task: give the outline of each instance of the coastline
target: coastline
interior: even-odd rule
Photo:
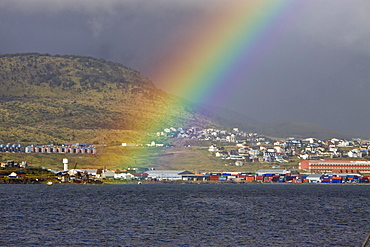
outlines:
[[[99,185],[122,184],[135,184],[139,185],[152,184],[215,184],[226,185],[237,184],[250,185],[254,184],[269,185],[370,185],[370,183],[293,183],[266,182],[246,181],[188,181],[184,180],[164,181],[156,181],[134,180],[94,180],[69,182],[62,182],[56,179],[52,179],[48,178],[47,179],[41,178],[0,178],[0,185],[3,184],[46,184],[50,183],[55,184],[61,184],[66,185],[70,184],[77,185]]]
[[[254,184],[267,185],[370,185],[369,183],[289,183],[263,182],[246,182],[224,181],[185,181],[179,180],[177,181],[141,181],[140,180],[141,184],[138,184],[138,181],[116,182],[118,181],[107,182],[103,182],[103,184],[136,184],[141,185],[150,184],[215,184],[226,185],[237,184],[250,185]]]

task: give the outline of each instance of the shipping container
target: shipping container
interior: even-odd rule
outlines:
[[[331,182],[334,183],[340,183],[343,181],[340,179],[332,179]]]
[[[285,176],[285,180],[288,181],[294,180],[293,179],[293,177],[291,176]]]
[[[249,176],[250,175],[256,175],[252,173],[248,173],[242,172],[243,173],[239,173],[239,175]]]

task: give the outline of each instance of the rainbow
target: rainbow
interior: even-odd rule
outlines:
[[[188,20],[189,24],[185,25],[184,33],[190,34],[181,41],[170,36],[168,40],[177,40],[171,45],[165,44],[165,56],[155,61],[149,62],[152,66],[149,73],[150,77],[157,86],[165,91],[202,105],[208,104],[215,99],[221,105],[226,105],[233,96],[235,91],[248,83],[249,76],[259,65],[281,39],[286,27],[295,19],[308,1],[302,0],[208,0],[212,10],[205,13],[201,21]],[[163,126],[163,123],[170,123],[169,119],[178,119],[183,117],[176,106],[171,107],[169,102],[167,109],[160,109],[155,118],[148,125],[148,129],[153,127],[159,131],[169,127],[193,127],[191,126]],[[144,148],[143,153],[151,152]],[[189,115],[187,121],[191,122]]]
[[[239,85],[247,83],[248,74],[268,53],[275,43],[279,41],[279,36],[297,13],[297,4],[302,1],[285,0],[227,0],[214,2],[218,6],[212,6],[215,11],[205,16],[201,22],[187,28],[194,30],[191,36],[171,47],[167,51],[167,56],[152,69],[153,74],[152,78],[154,82],[159,84],[164,90],[199,103],[206,103],[215,99],[225,101],[232,96],[233,90],[237,90]]]

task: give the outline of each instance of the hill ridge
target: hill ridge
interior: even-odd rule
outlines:
[[[113,141],[117,141],[121,138],[133,139],[133,132],[137,135],[143,131],[156,130],[160,127],[178,126],[186,124],[205,126],[218,126],[205,112],[198,110],[195,105],[177,97],[166,93],[156,88],[152,82],[138,72],[120,64],[90,57],[63,55],[65,56],[33,53],[14,54],[0,55],[0,85],[3,89],[0,98],[2,106],[0,110],[0,138],[4,140],[13,141],[17,139],[27,142],[48,142],[78,141],[84,140],[97,141],[110,137]],[[121,131],[122,135],[115,133]]]

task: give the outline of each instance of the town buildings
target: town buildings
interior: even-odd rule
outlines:
[[[0,144],[0,153],[55,153],[62,153],[85,154],[96,154],[96,147],[90,144],[75,144],[53,145],[31,145],[24,147],[23,147],[19,144],[11,144],[3,145],[5,144]]]
[[[184,170],[152,170],[141,173],[134,173],[125,171],[109,170],[99,170],[73,169],[69,171],[57,172],[56,177],[62,182],[70,182],[74,183],[78,181],[80,182],[92,180],[95,181],[117,180],[134,181],[161,182],[210,182],[223,183],[221,182],[242,183],[369,183],[370,175],[362,175],[354,173],[338,173],[316,174],[301,174],[296,171],[292,171],[281,169],[266,169],[260,170],[254,173],[238,172],[218,172],[194,173]]]
[[[96,154],[96,149],[94,146],[85,144],[66,144],[61,146],[57,145],[42,145],[38,146],[32,145],[25,147],[25,153],[63,153],[84,154]]]

